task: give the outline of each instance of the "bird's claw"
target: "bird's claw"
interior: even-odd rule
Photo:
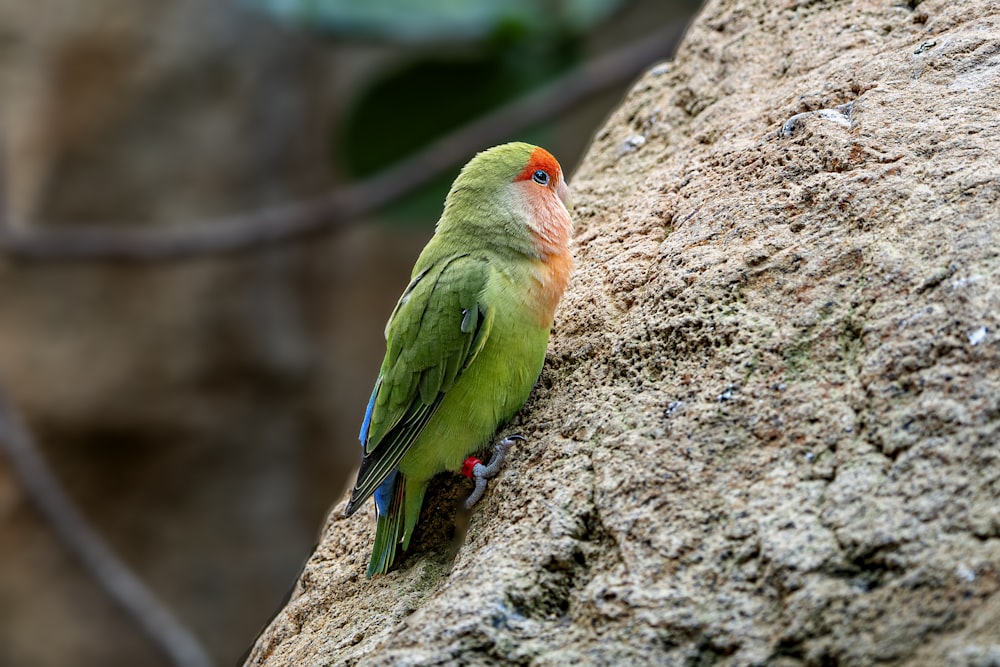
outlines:
[[[462,474],[473,479],[476,487],[464,503],[465,508],[470,509],[480,500],[486,489],[488,480],[496,476],[505,464],[507,455],[510,449],[517,441],[526,442],[526,438],[518,434],[513,434],[500,441],[495,447],[489,462],[485,464],[475,456],[467,458],[462,468]]]

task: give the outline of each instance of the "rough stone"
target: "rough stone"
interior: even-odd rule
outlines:
[[[451,531],[464,482],[445,475],[429,498],[417,542],[395,572],[369,581],[363,576],[374,524],[364,513],[343,520],[337,507],[289,602],[259,639],[246,665],[411,665],[462,664],[991,665],[1000,657],[1000,253],[1000,13],[990,0],[838,3],[713,0],[703,9],[670,66],[657,66],[638,82],[598,135],[572,183],[577,224],[575,277],[560,310],[545,369],[531,401],[512,428],[527,436],[472,516]]]

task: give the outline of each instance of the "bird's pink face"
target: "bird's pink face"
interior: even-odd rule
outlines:
[[[569,196],[568,188],[564,180],[559,163],[549,152],[541,148],[536,148],[531,155],[525,167],[514,180],[515,185],[522,195],[528,217],[528,222],[540,251],[544,255],[553,255],[565,250],[568,245],[572,229],[572,222],[566,206]]]
[[[525,182],[529,181],[556,195],[564,204],[568,202],[568,188],[563,178],[561,167],[555,157],[543,148],[536,148],[531,155],[527,164],[520,174],[515,178],[515,182]]]

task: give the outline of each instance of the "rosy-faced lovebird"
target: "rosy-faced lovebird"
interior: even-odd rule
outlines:
[[[376,535],[367,576],[388,572],[400,548],[408,548],[430,478],[441,471],[475,467],[477,477],[491,476],[499,466],[468,465],[467,458],[482,447],[522,407],[541,372],[555,309],[568,282],[572,261],[568,246],[573,224],[564,202],[568,192],[559,163],[547,150],[524,143],[508,143],[479,153],[464,167],[450,189],[433,236],[419,256],[407,285],[385,327],[386,354],[368,404],[360,433],[363,455],[359,474],[345,513],[349,516],[373,493],[377,516]]]

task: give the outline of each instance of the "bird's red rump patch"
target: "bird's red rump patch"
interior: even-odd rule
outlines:
[[[561,170],[559,163],[548,151],[540,147],[536,147],[523,170],[514,180],[515,182],[531,179],[533,174],[538,170],[543,170],[547,172],[551,178],[551,184],[553,185],[558,181]]]

